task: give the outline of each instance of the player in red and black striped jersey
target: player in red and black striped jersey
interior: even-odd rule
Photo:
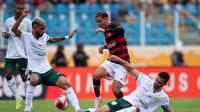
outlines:
[[[124,30],[119,24],[115,23],[110,23],[108,18],[108,14],[104,12],[98,12],[96,15],[96,23],[97,23],[99,28],[97,30],[96,28],[96,33],[100,33],[98,32],[104,33],[105,39],[107,44],[100,47],[99,47],[98,51],[102,54],[104,49],[108,49],[110,54],[115,55],[116,55],[127,62],[130,63],[128,51],[127,46],[126,38],[124,34],[125,31]],[[121,93],[121,88],[125,85],[127,77],[128,77],[128,72],[123,66],[116,62],[112,62],[112,61],[108,59],[104,63],[99,66],[94,74],[93,82],[94,90],[96,97],[93,107],[96,108],[98,108],[98,106],[101,102],[100,89],[101,81],[100,83],[101,78],[106,78],[110,80],[114,79],[113,81],[112,90],[116,98],[121,98],[123,95],[122,91]]]

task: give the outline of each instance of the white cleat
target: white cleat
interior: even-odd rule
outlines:
[[[101,96],[97,97],[96,97],[94,102],[93,107],[95,110],[99,107],[99,105],[102,101],[102,100]]]

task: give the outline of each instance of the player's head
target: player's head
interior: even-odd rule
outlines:
[[[47,26],[45,21],[43,19],[39,18],[35,18],[32,22],[32,24],[33,32],[39,37],[41,37],[45,32],[46,26]]]
[[[14,9],[15,17],[18,18],[20,17],[22,13],[25,8],[25,5],[21,3],[16,3],[14,6],[13,11]]]
[[[96,15],[95,20],[96,18],[96,22],[98,26],[99,27],[105,29],[109,26],[109,22],[108,15],[106,12],[98,12]]]
[[[165,85],[166,85],[168,81],[170,78],[169,74],[166,72],[160,72],[157,76],[155,81],[154,84],[154,89],[160,89]]]

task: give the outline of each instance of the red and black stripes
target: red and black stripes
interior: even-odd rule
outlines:
[[[106,29],[104,34],[106,42],[106,45],[109,50],[109,53],[117,56],[130,63],[130,60],[127,47],[127,43],[126,38],[124,34],[124,30],[119,24],[115,23],[110,23],[109,27]]]

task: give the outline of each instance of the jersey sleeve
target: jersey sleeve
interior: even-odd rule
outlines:
[[[32,24],[31,20],[28,19],[27,22],[28,20],[27,27],[27,32],[32,32]]]
[[[11,33],[12,26],[13,26],[12,22],[8,21],[6,21],[4,25],[4,32]]]
[[[140,73],[140,74],[137,79],[137,82],[139,86],[150,80],[151,80],[147,75]]]
[[[50,36],[45,33],[44,32],[46,43],[50,38]]]
[[[161,106],[165,105],[169,105],[169,99],[166,95],[166,97],[162,99],[161,104]]]

